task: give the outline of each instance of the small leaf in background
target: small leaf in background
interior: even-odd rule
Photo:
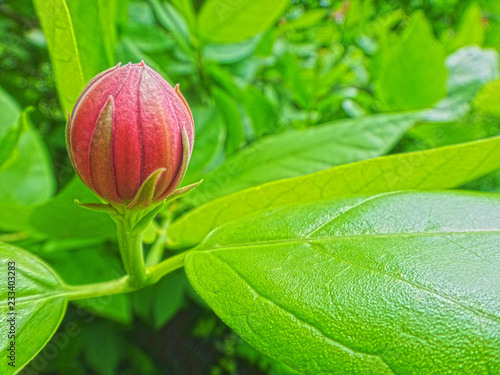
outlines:
[[[312,94],[310,86],[307,81],[303,76],[303,70],[299,67],[297,58],[296,58],[291,55],[287,55],[282,58],[283,72],[285,80],[285,84],[291,88],[291,92],[295,100],[300,107],[304,109],[309,109],[311,105],[312,98]]]
[[[388,110],[397,111],[421,109],[431,106],[445,96],[446,71],[445,64],[445,52],[443,47],[435,38],[423,12],[415,12],[411,18],[409,24],[401,37],[392,45],[387,46],[380,51],[382,61],[379,67],[380,71],[376,85],[376,94]]]
[[[76,42],[77,42],[70,14],[65,0],[33,0],[37,14],[46,38],[54,72],[54,76],[62,110],[71,112],[75,103],[86,83],[78,49]]]
[[[189,167],[182,182],[182,186],[186,186],[190,184],[198,181],[209,171],[214,168],[219,159],[224,156],[224,147],[226,136],[226,131],[219,113],[215,108],[197,107],[191,107],[195,121],[196,145],[193,149],[193,153],[191,156]]]
[[[277,208],[288,204],[340,197],[374,194],[398,190],[417,189],[424,190],[454,188],[485,175],[500,168],[500,136],[480,141],[416,152],[391,155],[336,167],[309,175],[278,181],[242,191],[210,202],[191,211],[173,223],[168,229],[168,242],[173,247],[189,247],[197,245],[214,229],[230,221],[255,212],[273,207]]]
[[[110,217],[104,213],[88,210],[78,206],[74,201],[77,199],[81,202],[88,203],[100,203],[99,199],[81,181],[76,175],[55,198],[45,203],[34,208],[29,220],[30,227],[37,233],[57,239],[74,238],[115,238],[116,227]]]
[[[334,166],[382,155],[390,151],[401,138],[418,119],[418,114],[414,113],[407,114],[385,114],[354,119],[342,120],[302,130],[291,131],[264,138],[239,152],[204,177],[203,184],[186,197],[187,201],[196,205],[253,186],[275,180],[299,176],[303,174],[311,173]]]
[[[290,29],[295,30],[299,30],[306,29],[317,26],[325,17],[327,13],[325,9],[310,9],[312,10],[307,10],[297,18],[295,18],[282,25],[281,26],[280,30],[288,30]]]
[[[192,50],[189,44],[189,32],[188,27],[176,9],[170,4],[166,2],[162,3],[158,0],[151,0],[151,5],[161,25],[167,30],[168,30],[176,42],[178,47],[180,47],[188,56]]]
[[[452,52],[462,47],[471,45],[482,46],[485,38],[485,25],[482,19],[482,12],[480,6],[473,2],[462,15],[458,28],[456,32],[445,45],[447,48],[448,52]]]
[[[172,3],[180,13],[183,17],[187,24],[192,35],[196,35],[196,16],[192,0],[171,0]]]
[[[500,201],[498,195],[454,192],[397,192],[380,195],[293,205],[243,218],[218,228],[194,251],[187,255],[185,264],[187,276],[195,289],[223,321],[254,347],[307,375],[331,374],[336,367],[346,374],[465,373],[500,373],[500,285],[499,281]]]
[[[462,48],[446,58],[446,65],[448,73],[447,82],[447,97],[440,101],[432,108],[426,111],[424,117],[429,121],[454,121],[462,117],[470,110],[471,102],[479,90],[487,83],[499,77],[499,60],[497,51],[489,49],[482,49],[475,46]]]
[[[232,64],[240,61],[254,53],[257,46],[261,41],[261,37],[257,36],[250,39],[236,43],[226,44],[206,44],[202,52],[204,60],[208,61],[212,60],[222,64]]]
[[[257,139],[267,135],[273,134],[278,132],[278,111],[263,93],[261,89],[253,86],[248,86],[244,92],[244,102],[243,104],[252,122],[254,133]]]
[[[243,126],[240,113],[236,101],[234,100],[222,90],[217,87],[213,87],[212,92],[213,98],[218,110],[222,117],[226,128],[226,151],[227,155],[230,155],[237,151],[244,143],[245,139],[244,138]]]
[[[174,82],[171,78],[156,62],[143,52],[141,50],[133,41],[125,36],[121,38],[120,43],[117,49],[117,54],[120,59],[126,61],[140,61],[144,60],[144,62],[160,74],[164,78],[170,82]]]
[[[98,375],[113,375],[118,374],[120,362],[124,360],[128,355],[127,344],[123,336],[118,334],[112,325],[105,321],[96,321],[90,324],[83,330],[81,339],[83,348],[83,354],[90,368]],[[101,332],[106,332],[105,336]]]
[[[64,290],[63,283],[57,274],[43,261],[22,249],[4,244],[0,244],[0,262],[4,277],[4,289],[1,294],[0,303],[0,311],[3,321],[0,327],[0,351],[2,358],[0,362],[0,372],[5,375],[17,373],[24,366],[42,349],[58,327],[65,313],[67,301],[63,294]],[[7,273],[11,264],[15,261],[15,283],[13,289],[8,289],[7,276],[13,276]],[[8,366],[7,356],[11,356],[9,348],[13,340],[15,344],[15,367]],[[15,322],[15,338],[8,339],[10,324],[8,320],[13,318]],[[15,306],[13,311],[7,300],[9,290],[15,292]],[[17,315],[7,315],[12,311]]]
[[[20,122],[21,112],[20,107],[4,89],[0,86],[0,172],[3,164],[8,160],[16,146],[22,130],[22,119]]]
[[[184,304],[184,294],[188,284],[183,270],[179,270],[165,276],[156,284],[133,294],[132,299],[135,312],[145,323],[150,324],[157,330],[161,328],[181,309]]]
[[[289,4],[289,0],[245,0],[229,2],[224,0],[207,0],[203,5],[198,20],[198,30],[200,36],[208,41],[216,43],[232,43],[247,39],[265,30],[273,24],[284,11]]]
[[[55,190],[55,182],[51,162],[44,142],[40,134],[33,127],[30,123],[26,111],[24,111],[20,119],[22,131],[13,156],[9,162],[0,172],[0,202],[12,203],[20,205],[30,205],[39,204],[44,202],[51,198]]]
[[[217,84],[227,91],[235,100],[243,100],[243,94],[240,88],[235,81],[235,77],[226,69],[215,63],[209,63],[205,68],[206,72],[210,78],[214,80]]]

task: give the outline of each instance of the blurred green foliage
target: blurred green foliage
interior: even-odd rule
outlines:
[[[47,261],[70,283],[88,283],[112,279],[122,273],[110,220],[72,205],[74,197],[88,202],[97,199],[76,178],[66,153],[64,136],[66,116],[84,85],[97,73],[117,63],[143,60],[173,84],[177,83],[194,111],[197,141],[185,184],[204,178],[216,187],[200,201],[275,179],[309,173],[336,165],[392,152],[420,150],[465,142],[500,134],[500,88],[498,58],[500,47],[500,1],[418,0],[407,1],[387,0],[291,0],[226,2],[217,0],[66,0],[54,1],[4,0],[0,2],[0,214],[0,240],[20,244]],[[82,332],[62,347],[55,359],[42,352],[31,365],[46,374],[295,374],[293,370],[253,349],[219,320],[189,286],[183,272],[175,272],[156,285],[130,295],[115,296],[105,301],[85,300],[71,306],[63,324],[74,322]],[[239,174],[228,169],[252,163],[251,151],[261,152],[259,145],[273,145],[273,151],[260,154],[262,164],[280,152],[289,158],[289,147],[305,134],[322,134],[333,121],[377,114],[424,110],[424,114],[392,137],[371,153],[340,155],[340,160],[320,155],[337,156],[333,141],[356,143],[356,132],[351,139],[330,132],[331,143],[311,146],[320,162],[300,164],[300,172],[292,170],[302,159],[276,159],[282,172],[263,174],[264,167],[232,184],[225,192],[217,187]],[[147,248],[165,231],[171,216],[177,217],[195,203],[189,200],[171,207],[148,233]],[[500,192],[500,173],[494,173],[466,185],[470,189]],[[358,132],[370,144],[383,124],[374,121],[369,129]],[[287,132],[289,138],[272,138]],[[306,128],[308,133],[292,133]]]

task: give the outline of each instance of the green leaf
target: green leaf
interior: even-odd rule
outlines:
[[[250,38],[271,26],[282,14],[290,2],[287,0],[245,0],[228,2],[224,0],[207,0],[203,5],[198,20],[198,29],[200,37],[210,42],[221,43],[231,43],[240,41]]]
[[[0,218],[0,227],[2,231],[9,232],[22,231],[26,231],[29,227],[28,223],[33,209],[33,206],[20,205],[10,201],[6,201],[1,203]]]
[[[264,138],[231,157],[224,163],[204,177],[204,183],[195,191],[187,197],[187,201],[195,205],[253,186],[279,179],[294,177],[328,168],[333,166],[370,158],[384,154],[391,150],[403,135],[418,119],[418,113],[408,113],[406,114],[387,114],[338,121],[303,130],[292,131]]]
[[[192,34],[196,34],[196,16],[192,0],[171,0],[172,3],[182,15]]]
[[[156,62],[147,55],[140,50],[134,42],[124,35],[120,40],[120,43],[118,49],[118,54],[120,58],[126,61],[139,61],[144,60],[145,63],[159,73],[164,78],[169,82],[173,82],[173,81]]]
[[[180,48],[188,55],[192,54],[192,49],[189,43],[189,31],[187,25],[177,11],[171,4],[167,3],[162,4],[159,0],[150,0],[151,5],[160,23],[165,29],[169,31],[176,42],[178,48]]]
[[[462,15],[458,29],[448,46],[447,46],[450,52],[465,46],[472,45],[483,46],[485,35],[485,25],[483,24],[481,7],[477,3],[472,3]]]
[[[500,80],[496,80],[488,83],[480,90],[475,98],[473,103],[476,109],[481,112],[497,116],[500,116]]]
[[[83,71],[76,41],[75,33],[69,11],[65,0],[33,0],[38,17],[43,30],[46,37],[61,106],[63,110],[71,111],[76,101],[84,87],[86,82]]]
[[[325,9],[311,9],[313,10],[308,10],[303,13],[300,17],[291,20],[284,24],[281,28],[284,30],[300,30],[312,28],[318,25],[325,18],[326,14]]]
[[[98,0],[66,0],[67,6],[69,11],[80,62],[85,82],[90,81],[94,76],[103,71],[116,64],[115,57],[115,50],[117,41],[116,20],[116,0],[110,0],[104,1]]]
[[[445,96],[446,71],[445,64],[445,52],[443,46],[433,37],[432,30],[423,13],[419,11],[414,13],[407,28],[400,39],[394,44],[381,51],[383,61],[380,65],[381,70],[376,88],[376,92],[383,103],[390,110],[397,111],[421,109],[431,106]]]
[[[237,151],[245,142],[244,135],[243,126],[240,113],[236,101],[223,91],[217,87],[213,87],[212,91],[213,99],[223,119],[226,129],[227,136],[226,139],[226,151],[228,155],[230,155]]]
[[[222,64],[230,64],[238,62],[251,55],[252,55],[261,39],[258,35],[256,37],[236,43],[228,44],[207,44],[202,52],[204,60],[213,60]]]
[[[31,125],[26,111],[24,111],[20,119],[22,131],[16,148],[13,155],[6,166],[0,173],[0,202],[12,203],[19,205],[30,205],[39,204],[48,200],[53,194],[55,190],[55,182],[51,162],[44,142],[41,136]]]
[[[75,198],[86,203],[91,202],[100,202],[97,198],[80,180],[76,175],[55,198],[45,203],[34,208],[29,220],[30,227],[37,233],[59,239],[70,238],[115,238],[116,234],[116,228],[110,217],[99,212],[83,209],[74,203]]]
[[[0,362],[0,373],[7,375],[16,373],[23,367],[41,350],[55,332],[65,314],[67,300],[63,293],[63,283],[57,274],[46,264],[31,254],[19,248],[0,243],[0,263],[4,277],[4,283],[0,301],[0,312],[3,321],[0,327],[0,351],[2,358]],[[10,262],[15,262],[15,304],[13,311],[8,303],[8,286],[7,277],[12,275],[7,273]],[[15,344],[15,367],[9,367],[7,357],[11,355],[9,348],[13,340]],[[11,338],[8,337],[10,326],[7,321],[13,316],[8,313],[15,313],[15,337]]]
[[[230,221],[264,209],[283,206],[287,204],[358,195],[375,194],[392,191],[410,189],[424,190],[453,188],[480,177],[500,168],[500,136],[490,139],[416,152],[391,155],[336,167],[316,173],[296,178],[278,181],[242,191],[211,202],[191,211],[169,226],[168,237],[170,245],[174,247],[188,247],[200,243],[211,230]]]
[[[83,350],[83,354],[86,363],[95,375],[114,375],[120,373],[120,363],[130,356],[130,349],[127,344],[124,334],[119,334],[119,329],[115,324],[114,326],[108,321],[95,321],[86,326],[78,340]]]
[[[304,70],[299,65],[297,57],[291,54],[287,54],[282,58],[281,62],[283,69],[283,76],[284,76],[286,85],[290,87],[293,97],[299,106],[304,109],[310,109],[313,97],[312,86],[304,76]]]
[[[249,85],[244,92],[244,106],[252,122],[255,136],[259,138],[265,135],[276,133],[276,129],[278,125],[278,111],[260,90],[256,86]]]
[[[200,180],[208,171],[212,170],[224,152],[224,144],[226,135],[219,112],[213,108],[195,106],[192,108],[193,116],[196,120],[195,125],[196,140],[185,177],[182,181],[182,187]]]
[[[489,49],[482,49],[475,46],[462,48],[446,58],[446,65],[448,73],[447,82],[447,97],[440,101],[432,108],[425,111],[425,119],[431,121],[454,121],[462,117],[470,110],[471,102],[480,89],[487,83],[496,79],[499,77],[499,61],[498,54],[495,50]]]
[[[323,201],[271,210],[230,223],[215,230],[197,250],[189,253],[184,262],[188,278],[196,290],[222,320],[254,347],[305,374],[429,374],[462,373],[475,374],[500,372],[500,286],[498,275],[500,264],[500,197],[496,195],[450,192],[397,192],[362,198]]]
[[[236,77],[231,74],[228,70],[221,66],[217,64],[213,63],[208,63],[205,68],[206,72],[211,79],[216,83],[226,90],[235,100],[243,100],[243,94],[240,88],[235,81]]]
[[[181,309],[184,303],[184,293],[187,286],[188,286],[184,271],[180,270],[168,274],[164,277],[156,284],[152,286],[134,293],[133,298],[134,309],[142,320],[148,324],[152,324],[155,329],[160,329]]]
[[[22,128],[22,121],[20,121],[21,113],[19,105],[11,98],[9,94],[0,87],[0,169],[5,162],[9,159],[17,144]]]

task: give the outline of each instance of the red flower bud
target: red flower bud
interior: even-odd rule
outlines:
[[[119,65],[96,76],[86,87],[77,102],[67,124],[66,137],[69,155],[76,172],[85,184],[107,202],[126,203],[132,200],[145,180],[154,172],[161,168],[165,169],[158,178],[154,191],[153,201],[159,201],[174,191],[183,178],[192,150],[194,139],[194,125],[191,112],[177,85],[174,89],[156,72],[142,62],[138,64]]]

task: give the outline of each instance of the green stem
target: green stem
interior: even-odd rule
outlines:
[[[130,278],[129,283],[132,286],[139,287],[147,283],[147,279],[144,262],[142,240],[142,234],[131,230],[136,220],[129,220],[125,217],[123,218],[119,218],[115,221],[117,225],[118,241],[120,252],[124,265],[126,271]]]
[[[167,274],[180,268],[183,267],[185,258],[190,251],[185,251],[185,252],[175,255],[167,259],[156,265],[147,268],[147,272],[149,279],[151,283],[155,283]]]
[[[76,300],[81,299],[92,298],[107,295],[125,293],[130,292],[136,290],[136,288],[132,287],[129,282],[129,276],[125,276],[121,278],[107,282],[91,284],[74,286],[66,286],[66,295],[69,300]]]
[[[145,271],[147,275],[146,281],[139,285],[131,283],[131,277],[127,275],[115,280],[99,283],[65,287],[65,296],[70,300],[74,300],[98,297],[100,296],[126,293],[134,291],[155,283],[167,274],[176,270],[182,267],[184,263],[184,260],[188,252],[183,252],[167,259],[160,263],[152,267],[148,267]]]

